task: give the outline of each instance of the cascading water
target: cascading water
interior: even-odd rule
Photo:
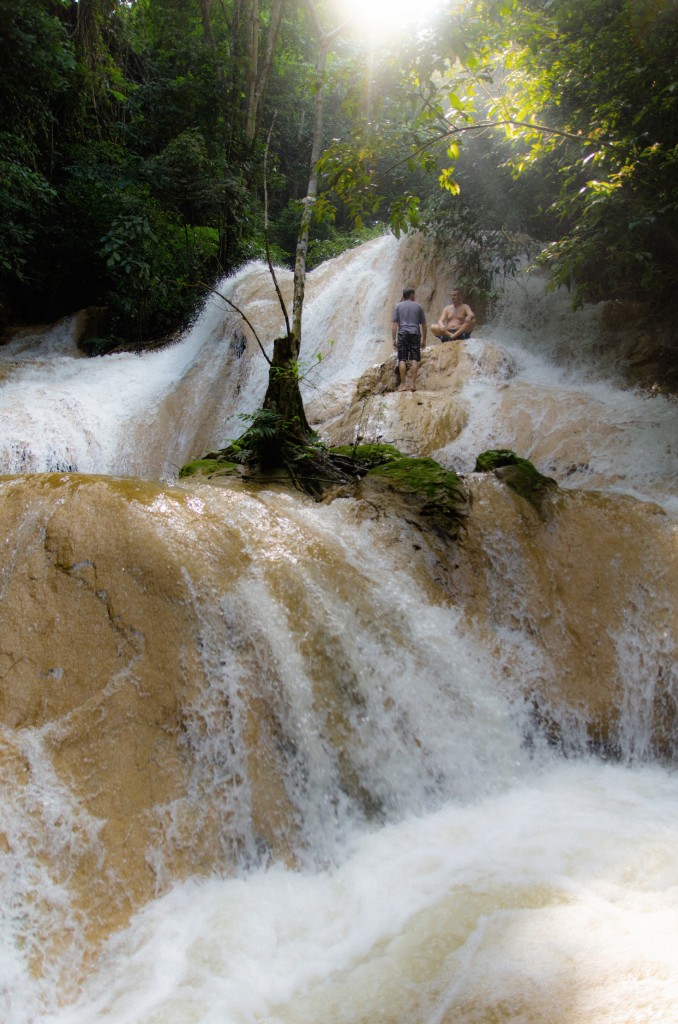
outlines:
[[[574,312],[564,291],[555,295],[544,292],[543,277],[508,282],[495,317],[467,346],[479,369],[464,390],[463,398],[467,401],[471,418],[462,436],[438,456],[465,473],[473,468],[476,453],[491,447],[517,450],[563,486],[618,491],[657,501],[676,512],[678,488],[678,404],[674,397],[624,386],[616,348],[601,341],[601,307],[590,307]],[[503,379],[482,372],[483,351],[487,342],[497,344],[505,356]]]
[[[0,348],[0,365],[8,372],[0,393],[0,473],[58,471],[134,475],[146,478],[172,478],[189,455],[199,453],[243,432],[239,414],[259,407],[266,389],[267,366],[251,333],[219,294],[211,294],[195,323],[178,344],[141,356],[123,353],[100,359],[83,359],[72,342],[71,321],[61,324],[46,336],[25,336]],[[311,394],[328,379],[353,378],[375,359],[375,330],[387,337],[390,294],[390,272],[398,252],[395,238],[380,238],[357,253],[333,262],[334,269],[320,267],[309,279],[304,319],[305,343],[302,358],[306,392]],[[284,331],[284,320],[266,267],[254,264],[220,285],[226,295],[247,311],[261,339],[270,349],[272,338]],[[292,274],[280,270],[281,283],[289,299]],[[238,341],[246,341],[245,352],[239,354]]]
[[[348,497],[323,506],[274,488],[252,492],[194,484],[173,486],[174,467],[240,431],[238,416],[259,404],[267,375],[255,341],[215,295],[184,339],[161,353],[78,359],[63,330],[47,351],[26,341],[1,351],[0,448],[6,473],[60,473],[0,481],[4,552],[0,575],[2,701],[0,863],[4,916],[0,938],[0,1009],[6,1024],[319,1024],[488,1024],[495,1021],[528,1024],[672,1024],[678,1002],[677,792],[673,770],[652,761],[652,708],[677,689],[670,608],[662,607],[660,569],[638,537],[640,577],[610,642],[625,684],[618,731],[625,758],[615,765],[587,755],[565,758],[549,745],[514,679],[547,674],[546,658],[536,649],[526,539],[511,536],[495,505],[484,537],[496,602],[508,619],[471,620],[463,601],[449,603],[416,527]],[[537,291],[507,297],[503,312],[466,344],[473,370],[458,399],[469,407],[466,426],[435,455],[465,473],[483,447],[513,447],[570,490],[584,486],[646,497],[662,506],[662,543],[676,543],[676,403],[626,389],[604,370],[594,339],[597,310],[574,313]],[[389,305],[423,271],[416,250],[385,237],[325,265],[310,276],[305,324],[306,397],[346,401],[358,374],[389,355]],[[253,265],[223,285],[268,342],[282,326],[264,268]],[[166,479],[167,485],[72,476],[69,471]],[[557,602],[546,610],[545,566],[542,626],[559,615]],[[424,384],[417,397],[392,395],[393,402],[428,402]],[[446,299],[431,288],[431,319]],[[576,722],[567,751],[582,749]],[[585,339],[592,358],[578,360]],[[488,516],[484,492],[477,517]]]

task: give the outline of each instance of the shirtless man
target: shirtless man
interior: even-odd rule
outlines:
[[[462,292],[458,289],[454,289],[451,294],[452,303],[444,308],[438,322],[431,326],[431,332],[443,342],[468,339],[476,323],[475,315],[469,306],[462,302]]]

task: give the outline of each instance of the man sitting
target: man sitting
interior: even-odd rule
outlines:
[[[457,340],[465,340],[469,338],[476,323],[475,315],[469,306],[462,301],[462,292],[458,289],[454,289],[451,294],[452,303],[444,308],[438,322],[431,326],[431,332],[442,342]]]

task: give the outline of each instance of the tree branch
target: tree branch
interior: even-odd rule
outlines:
[[[252,332],[259,346],[264,357],[270,366],[271,362],[255,329],[247,317],[241,309],[227,297],[216,289],[208,285],[204,282],[199,283],[209,292],[218,296],[240,315]]]
[[[483,132],[491,129],[508,125],[528,128],[544,134],[553,135],[574,140],[584,144],[606,145],[612,144],[600,139],[594,140],[587,137],[545,126],[510,119],[499,121],[476,122],[463,126],[454,126],[432,139],[427,140],[405,157],[397,161],[382,171],[378,177],[382,177],[438,143],[443,141],[451,136],[473,131]]]

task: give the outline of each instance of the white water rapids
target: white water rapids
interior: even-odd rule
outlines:
[[[25,935],[40,945],[41,913],[67,905],[66,888],[11,851],[24,851],[19,826],[39,819],[67,861],[72,835],[96,828],[43,762],[40,730],[25,729],[17,741],[36,774],[24,808],[12,792],[4,792],[0,812],[0,879],[3,915],[0,933],[0,1018],[4,1024],[637,1024],[674,1024],[678,1019],[678,789],[674,769],[633,757],[646,748],[632,693],[628,696],[626,762],[612,765],[592,757],[565,758],[533,737],[525,709],[504,687],[502,665],[461,627],[458,609],[433,603],[410,573],[397,539],[385,554],[370,522],[351,519],[341,502],[318,506],[273,492],[241,504],[248,522],[229,519],[228,493],[205,487],[189,499],[205,518],[227,525],[254,566],[221,592],[193,594],[201,619],[201,658],[211,686],[195,716],[216,724],[227,695],[232,715],[221,733],[209,728],[198,757],[241,778],[234,816],[242,812],[243,855],[239,877],[194,877],[173,885],[139,911],[89,968],[82,989],[60,990],[65,965],[31,971]],[[180,464],[241,433],[240,415],[260,405],[268,370],[250,333],[240,356],[238,319],[215,294],[182,340],[162,351],[85,360],[74,348],[69,325],[0,347],[0,474],[77,473],[173,480]],[[657,505],[678,520],[678,402],[625,387],[599,344],[599,310],[569,311],[566,295],[545,296],[538,281],[509,288],[495,317],[466,344],[477,369],[461,397],[470,404],[469,422],[455,441],[434,454],[439,461],[465,474],[486,447],[513,448],[564,487],[622,492]],[[388,354],[390,308],[404,282],[395,278],[404,244],[385,236],[322,266],[309,277],[304,323],[305,394],[309,399],[353,380]],[[299,869],[266,863],[248,823],[250,791],[238,720],[238,689],[252,660],[279,673],[286,725],[287,791],[301,810]],[[265,573],[279,562],[304,598],[332,647],[338,675],[360,691],[352,724],[357,738],[352,762],[384,811],[380,825],[362,818],[339,784],[340,769],[325,741],[300,649],[307,638]],[[267,343],[284,326],[264,268],[252,265],[219,286],[241,306]],[[642,689],[644,665],[662,656],[660,635],[642,652],[618,638],[632,678]],[[504,354],[506,375],[488,374],[483,352],[491,344]],[[177,499],[170,497],[153,511],[170,522]],[[238,653],[238,669],[223,667],[226,644]],[[15,540],[2,537],[7,563]]]
[[[76,349],[68,321],[58,326],[46,337],[28,334],[0,349],[0,366],[7,365],[12,375],[0,390],[0,473],[58,471],[136,475],[151,478],[172,478],[185,460],[242,433],[243,423],[237,417],[260,406],[266,386],[267,367],[250,332],[246,352],[240,359],[236,354],[239,318],[217,294],[212,296],[179,344],[145,355],[117,354],[101,359],[83,359]],[[354,378],[375,360],[375,337],[390,337],[390,274],[398,252],[395,239],[383,239],[358,251],[340,272],[327,263],[310,276],[304,319],[305,342],[301,365],[308,375],[305,391],[311,395],[330,380]],[[247,313],[265,343],[284,331],[283,315],[273,292],[267,267],[249,266],[221,286]],[[282,274],[284,288],[289,292],[290,274]],[[346,294],[354,296],[346,309]]]

